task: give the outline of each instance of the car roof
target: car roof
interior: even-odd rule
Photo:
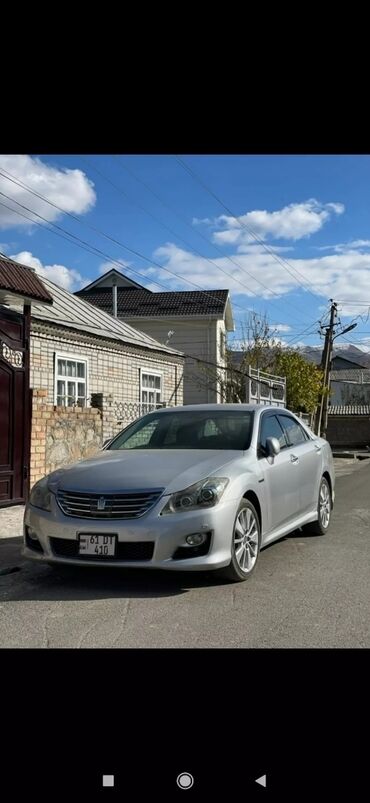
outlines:
[[[225,403],[221,403],[219,404],[198,404],[178,406],[161,408],[152,412],[156,412],[162,414],[168,414],[172,412],[214,412],[222,410],[227,411],[240,411],[261,412],[265,410],[273,412],[280,412],[290,413],[290,411],[285,408],[279,406],[259,404]]]

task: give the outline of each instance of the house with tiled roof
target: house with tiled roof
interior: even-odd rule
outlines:
[[[207,364],[225,365],[226,332],[234,331],[234,326],[229,292],[228,289],[154,292],[140,285],[114,268],[79,291],[74,295],[119,320],[124,321],[165,345],[169,345],[185,354],[184,371],[184,404],[209,403],[217,403],[221,401],[220,387],[216,383],[210,382]]]
[[[184,358],[179,350],[134,327],[129,323],[94,306],[43,277],[41,282],[34,270],[5,257],[0,262],[0,430],[9,434],[9,442],[3,439],[4,449],[0,449],[0,505],[26,499],[25,491],[14,493],[12,489],[22,485],[23,478],[33,483],[50,471],[96,452],[106,440],[141,415],[163,405],[174,406],[183,404],[183,382]],[[30,432],[30,458],[26,453],[23,434],[17,441],[13,433]],[[11,465],[7,455],[14,448],[15,459]],[[26,327],[21,315],[25,303]],[[22,410],[25,417],[24,427],[20,425]],[[27,385],[23,381],[27,372]]]

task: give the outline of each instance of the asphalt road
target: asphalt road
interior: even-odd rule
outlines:
[[[370,587],[369,578],[370,556],[370,460],[355,464],[342,461],[337,470],[336,502],[331,527],[326,536],[309,536],[298,531],[263,550],[254,574],[248,582],[228,585],[211,574],[170,573],[139,570],[123,571],[92,568],[71,569],[67,576],[54,569],[24,560],[20,555],[21,539],[17,537],[0,537],[0,647],[34,647],[44,648],[141,647],[241,648],[246,647],[273,648],[370,647]]]

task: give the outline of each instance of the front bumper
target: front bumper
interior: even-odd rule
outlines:
[[[29,528],[36,534],[42,549],[37,551],[27,546],[24,532],[23,557],[41,562],[80,566],[93,566],[146,568],[188,571],[216,569],[229,565],[231,557],[231,543],[233,526],[239,502],[237,499],[222,501],[213,508],[159,516],[164,506],[163,498],[154,508],[141,518],[127,520],[96,520],[65,516],[53,497],[52,512],[43,511],[28,504],[25,511],[24,528]],[[53,547],[53,539],[66,539],[77,542],[79,535],[85,534],[116,535],[119,543],[136,544],[150,541],[154,546],[151,560],[127,560],[105,558],[89,560],[82,556],[64,557],[57,555]],[[179,547],[184,547],[186,536],[198,532],[209,533],[209,548],[208,554],[175,560],[174,556]]]

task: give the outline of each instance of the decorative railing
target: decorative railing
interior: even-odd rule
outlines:
[[[166,403],[154,404],[134,402],[114,402],[114,411],[118,424],[123,426],[132,422],[146,414],[166,406]]]
[[[14,350],[8,346],[6,342],[0,339],[0,354],[2,358],[15,368],[23,368],[23,361],[24,357],[23,350]]]
[[[285,377],[276,376],[251,367],[249,367],[249,378],[247,379],[246,398],[248,404],[256,404],[275,405],[284,407],[286,402],[286,381]]]

